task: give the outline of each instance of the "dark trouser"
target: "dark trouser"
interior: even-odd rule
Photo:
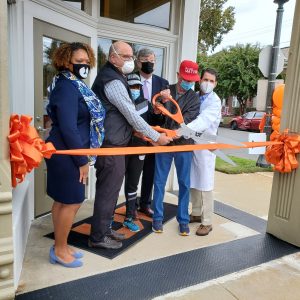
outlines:
[[[126,164],[125,183],[124,187],[126,200],[126,218],[131,218],[133,217],[133,213],[136,208],[137,204],[137,193],[138,185],[141,173],[143,168],[145,155],[130,155],[125,157]]]
[[[141,188],[140,207],[144,208],[152,206],[151,205],[152,195],[153,185],[155,166],[155,154],[147,154],[145,158],[143,169],[142,182]]]
[[[96,192],[94,206],[94,210],[91,225],[91,233],[90,237],[92,242],[97,242],[102,241],[105,235],[110,231],[111,219],[118,199],[119,193],[123,180],[125,172],[125,156],[98,156],[95,166],[97,171],[96,172],[97,181],[96,182]]]

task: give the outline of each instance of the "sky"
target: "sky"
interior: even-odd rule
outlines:
[[[228,46],[238,43],[244,44],[248,43],[255,44],[258,42],[261,46],[272,45],[274,40],[274,36],[276,20],[276,12],[278,5],[273,2],[273,0],[228,0],[228,1],[225,7],[230,6],[235,7],[235,16],[236,22],[232,31],[225,35],[222,42],[213,52],[217,52]],[[293,18],[296,0],[290,0],[284,4],[284,9],[280,42],[280,46],[281,48],[289,46],[290,42]]]

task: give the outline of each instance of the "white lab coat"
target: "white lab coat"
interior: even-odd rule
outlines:
[[[199,150],[193,152],[193,156],[190,175],[191,183],[190,187],[198,190],[205,191],[212,191],[214,187],[214,180],[215,160],[216,156],[212,152],[208,150]],[[220,99],[216,93],[211,92],[208,96],[203,102],[200,107],[200,112],[197,118],[193,121],[186,125],[191,129],[198,132],[205,132],[211,134],[216,135],[221,118],[221,103]]]

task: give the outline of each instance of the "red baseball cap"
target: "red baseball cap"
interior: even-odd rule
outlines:
[[[189,81],[193,81],[195,82],[200,80],[200,77],[198,73],[198,67],[197,63],[194,62],[189,60],[185,60],[181,62],[179,70],[179,75],[185,80]]]

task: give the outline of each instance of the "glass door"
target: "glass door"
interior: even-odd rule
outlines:
[[[90,38],[39,20],[34,19],[34,102],[34,125],[44,141],[47,137],[51,128],[51,122],[47,116],[46,107],[48,103],[47,87],[49,86],[55,73],[55,71],[51,64],[51,56],[54,50],[63,42],[82,42],[90,44]],[[46,185],[47,173],[45,161],[44,160],[39,168],[35,170],[35,185],[35,207],[34,212],[36,218],[50,212],[53,201],[46,193]]]

